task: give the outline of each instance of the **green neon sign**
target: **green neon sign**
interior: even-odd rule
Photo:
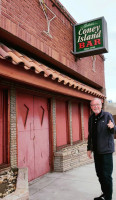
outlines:
[[[104,17],[103,17],[101,18],[100,18],[83,23],[75,25],[74,28],[74,54],[76,54],[80,57],[88,56],[97,54],[104,53],[108,52],[107,43],[107,26]]]

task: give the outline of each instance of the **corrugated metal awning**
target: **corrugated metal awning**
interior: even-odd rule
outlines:
[[[32,68],[34,68],[36,74],[43,74],[45,78],[49,77],[53,80],[55,80],[59,83],[63,83],[61,84],[66,85],[69,87],[71,87],[75,89],[76,90],[82,91],[83,93],[87,93],[92,95],[96,97],[103,98],[105,98],[105,96],[99,91],[93,88],[81,83],[81,82],[75,80],[63,74],[58,72],[59,71],[54,70],[47,66],[29,57],[28,57],[22,53],[20,53],[14,49],[12,48],[10,48],[5,45],[1,43],[0,44],[0,58],[3,59],[9,60],[15,65],[17,65],[22,64],[24,67],[24,69],[29,70]]]

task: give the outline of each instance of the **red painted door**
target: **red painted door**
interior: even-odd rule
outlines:
[[[3,162],[3,94],[1,90],[0,91],[0,164],[4,163]]]
[[[34,179],[46,173],[50,170],[49,167],[49,131],[48,114],[47,103],[47,99],[41,98],[27,94],[17,93],[17,121],[18,141],[18,167],[28,167],[28,173],[29,181]]]
[[[81,125],[81,119],[80,104],[78,103],[73,103],[72,106],[72,132],[73,142],[76,142],[82,140]]]
[[[89,104],[84,103],[83,109],[84,111],[84,138],[87,139],[88,137],[88,122],[90,114],[90,108]]]
[[[49,165],[49,130],[48,113],[48,107],[47,100],[43,98],[34,97],[34,130],[35,144],[34,142],[35,148],[34,146],[35,154],[35,177],[39,177],[39,176],[44,174],[48,172],[50,170]]]
[[[7,132],[8,128],[8,99],[7,90],[4,90],[0,89],[0,165],[3,164],[7,164],[8,162],[8,130]]]
[[[66,145],[69,143],[69,137],[68,122],[68,109],[67,102],[58,100],[56,102],[56,139],[57,147],[61,146]]]

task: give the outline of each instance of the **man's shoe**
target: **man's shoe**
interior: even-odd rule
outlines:
[[[105,200],[104,194],[101,195],[101,196],[94,198],[94,200]]]

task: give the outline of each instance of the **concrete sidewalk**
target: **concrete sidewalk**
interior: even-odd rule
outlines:
[[[93,163],[91,164],[85,165],[71,170],[63,173],[57,172],[49,173],[35,180],[30,182],[29,185],[30,200],[93,200],[93,199],[101,194],[100,186],[97,178],[95,172],[94,165]],[[113,196],[113,200],[116,200],[116,154],[114,157],[114,165],[113,180],[114,184],[113,188],[114,188]]]

